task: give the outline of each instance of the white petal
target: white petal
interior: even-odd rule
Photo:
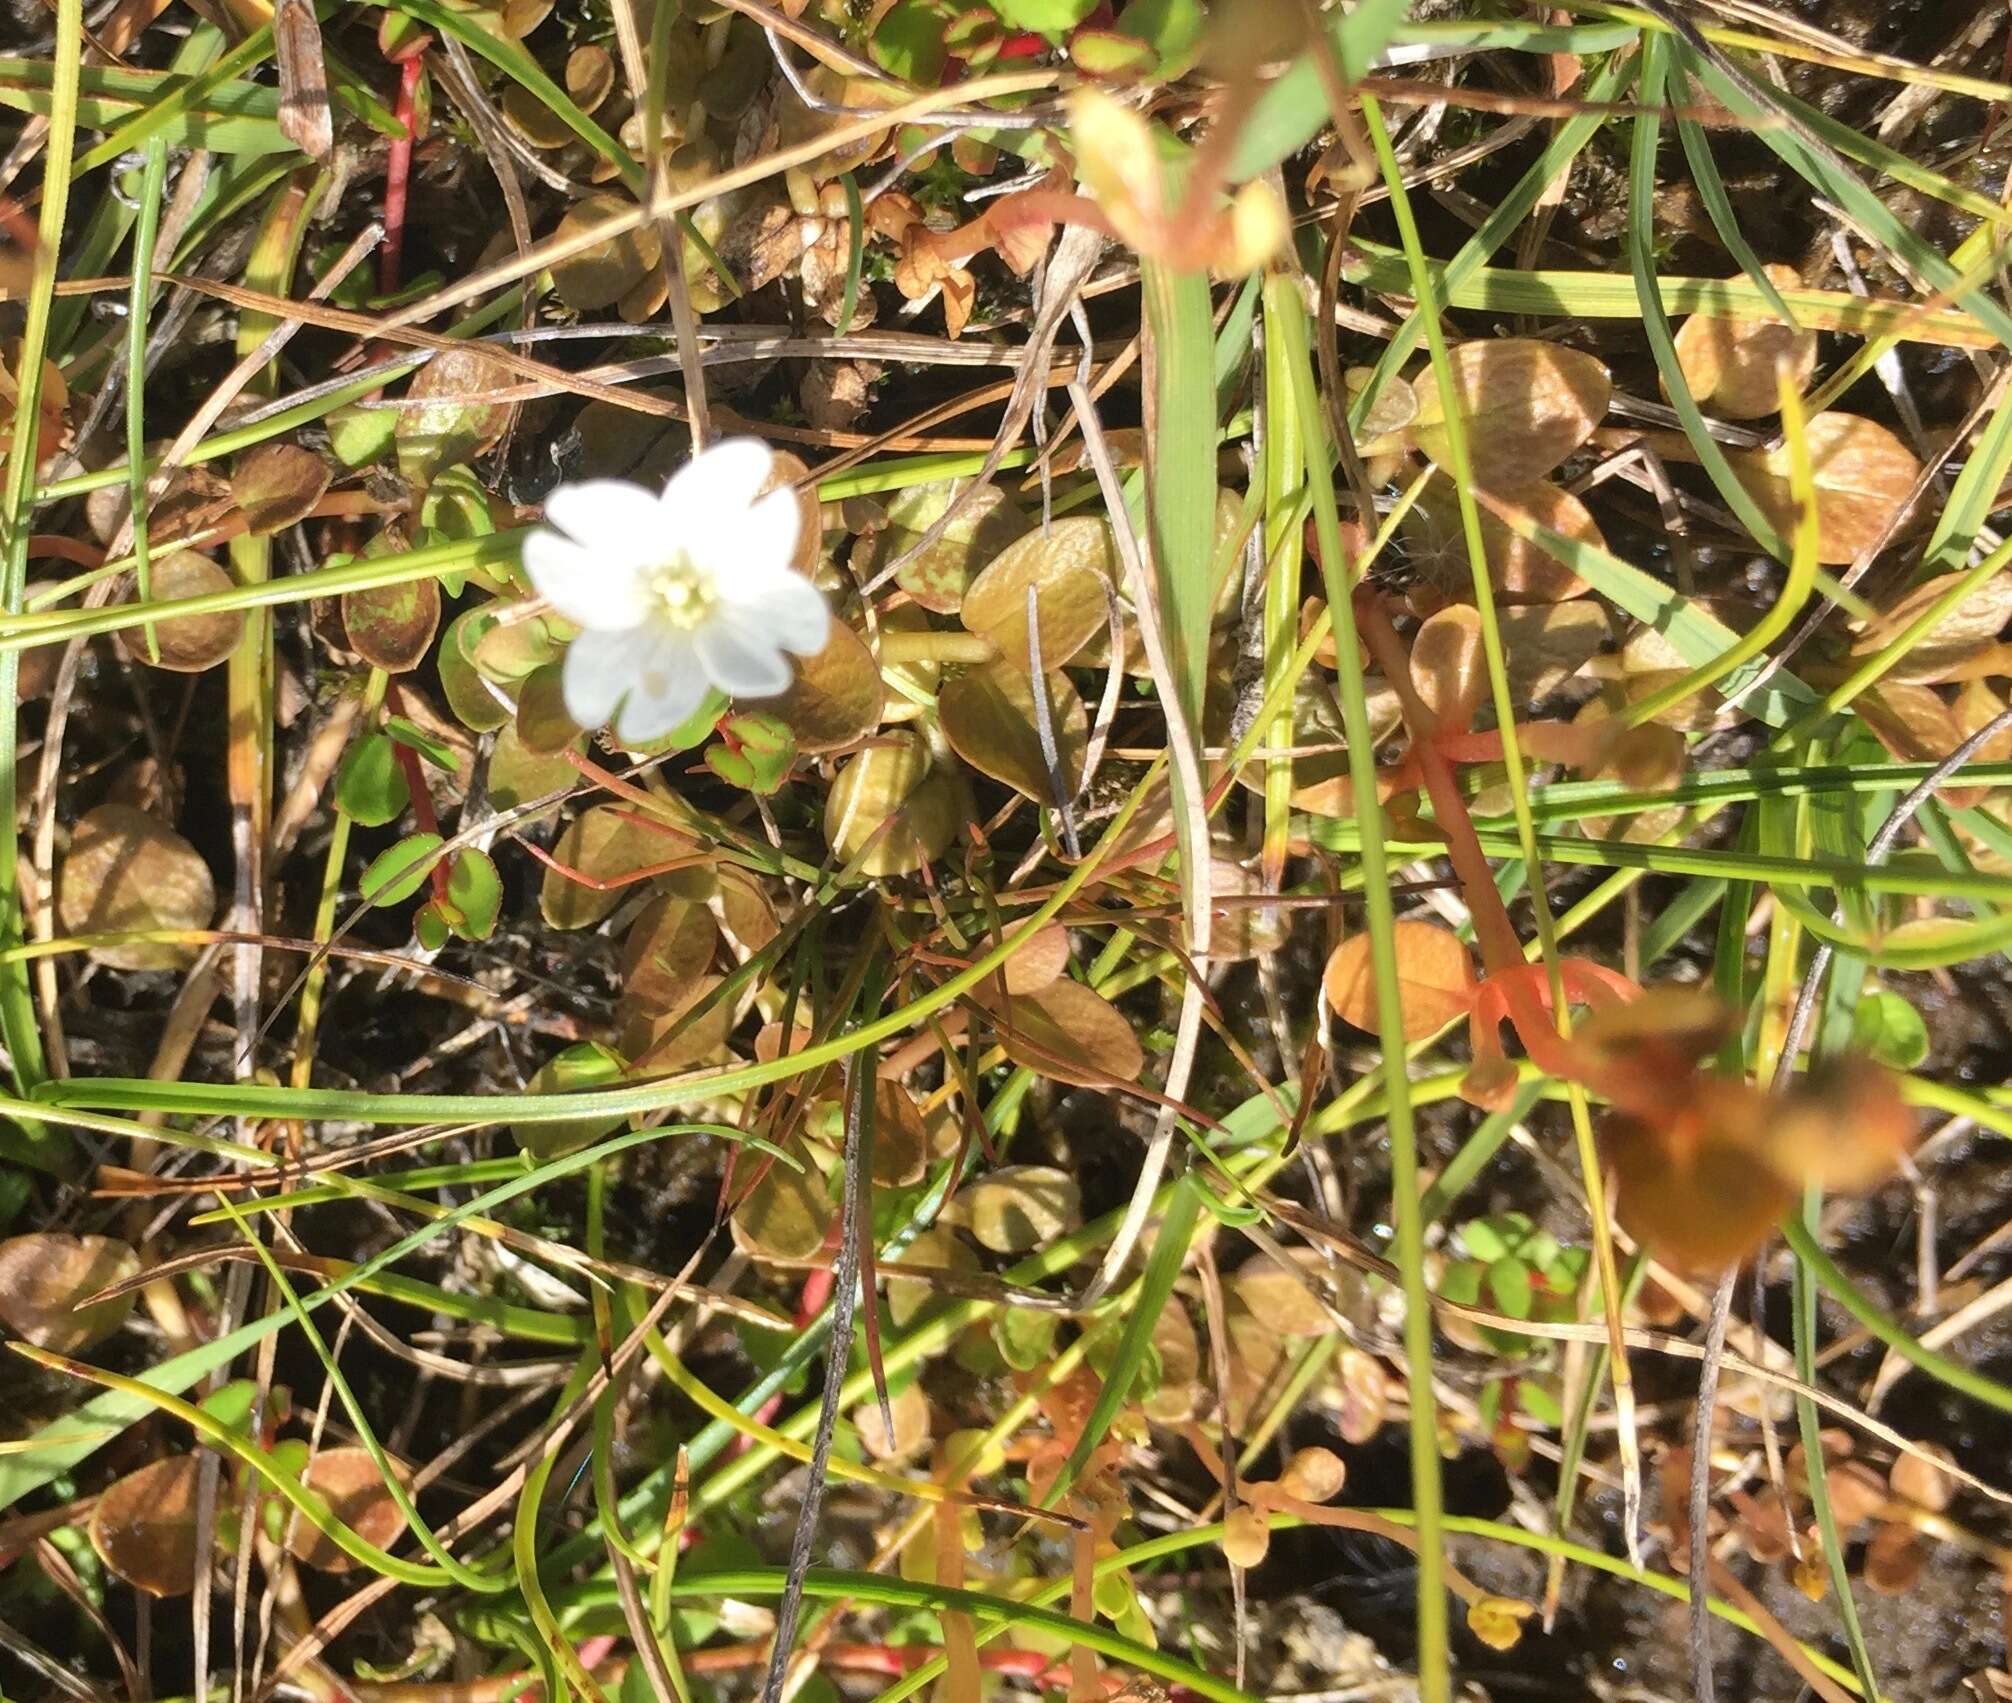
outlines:
[[[777,695],[789,687],[792,671],[778,646],[778,638],[742,609],[729,607],[693,635],[696,651],[713,683],[735,698],[759,698]]]
[[[801,525],[801,508],[795,491],[783,489],[767,494],[749,508],[713,515],[706,525],[694,526],[680,539],[696,561],[711,569],[729,594],[735,585],[764,586],[778,576],[796,574],[793,561]]]
[[[648,608],[646,588],[634,561],[630,556],[608,554],[576,543],[547,528],[536,528],[524,539],[523,564],[534,588],[561,614],[587,630],[621,631],[636,627],[644,618]]]
[[[618,735],[626,742],[639,745],[664,736],[690,718],[705,697],[710,682],[686,635],[654,632],[640,668],[628,675],[624,682],[629,690],[616,723]]]
[[[546,500],[545,517],[549,524],[597,551],[616,552],[631,560],[644,560],[659,542],[659,502],[645,487],[623,480],[596,479],[559,485]]]
[[[708,537],[742,522],[773,467],[773,453],[758,439],[743,437],[721,440],[690,461],[670,479],[659,501],[658,523],[679,547],[696,550],[691,540]]]
[[[824,595],[806,577],[792,571],[767,578],[756,575],[724,579],[721,589],[730,606],[736,629],[745,633],[759,633],[776,646],[800,655],[813,656],[823,649],[829,637],[831,617]]]
[[[584,729],[595,730],[606,723],[623,693],[633,685],[657,640],[654,634],[645,629],[616,632],[584,631],[568,648],[562,668],[562,692],[568,715]]]

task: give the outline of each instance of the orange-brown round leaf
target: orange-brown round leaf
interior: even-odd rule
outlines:
[[[1878,540],[1911,490],[1920,472],[1920,464],[1901,439],[1868,418],[1828,411],[1808,421],[1806,439],[1816,490],[1819,562],[1830,564],[1850,563]],[[1769,521],[1784,538],[1791,537],[1801,515],[1790,485],[1790,452],[1786,443],[1774,449],[1737,452],[1731,459],[1734,471]]]
[[[919,740],[903,732],[865,750],[845,763],[827,796],[824,823],[827,838],[835,854],[847,863],[864,853],[857,868],[868,877],[906,874],[939,856],[955,837],[962,815],[950,777],[932,769],[928,753]]]
[[[1325,1447],[1309,1447],[1295,1451],[1278,1478],[1280,1488],[1301,1500],[1317,1503],[1327,1502],[1340,1494],[1345,1482],[1346,1468],[1341,1458]]]
[[[412,669],[425,657],[439,625],[442,605],[438,583],[424,579],[343,594],[340,604],[350,646],[373,666],[395,674]]]
[[[1402,1035],[1407,1042],[1425,1039],[1469,1012],[1475,996],[1476,978],[1471,952],[1453,931],[1441,924],[1402,919],[1394,925]],[[1365,933],[1346,938],[1330,957],[1323,978],[1324,993],[1335,1012],[1352,1026],[1373,1034],[1379,1027],[1378,1001],[1369,936]]]
[[[1790,1183],[1818,1182],[1830,1189],[1848,1192],[1869,1188],[1889,1177],[1912,1147],[1917,1135],[1917,1116],[1902,1099],[1892,1073],[1862,1058],[1847,1057],[1827,1063],[1794,1083],[1781,1099],[1770,1125],[1766,1159]]]
[[[1130,1024],[1108,1001],[1078,982],[1060,978],[1034,994],[1000,998],[989,983],[973,994],[974,1001],[991,1012],[1000,1043],[1015,1062],[1057,1081],[1094,1088],[1136,1081],[1145,1058]]]
[[[324,458],[297,444],[275,441],[256,446],[239,459],[230,482],[231,495],[253,534],[271,534],[308,517],[331,483],[331,470]]]
[[[815,1166],[808,1163],[799,1144],[792,1144],[791,1153],[802,1168],[793,1170],[780,1161],[774,1162],[731,1214],[730,1224],[735,1244],[750,1255],[788,1261],[809,1260],[822,1249],[833,1214],[831,1199]]]
[[[1081,1221],[1079,1184],[1068,1172],[1048,1165],[1010,1165],[990,1172],[962,1191],[958,1200],[972,1234],[985,1247],[1000,1254],[1023,1254],[1050,1243],[1076,1227]]]
[[[968,670],[943,686],[937,698],[941,729],[956,753],[971,767],[1043,805],[1052,803],[1055,796],[1041,740],[1036,680],[1027,671],[1004,661]],[[1072,796],[1080,780],[1088,732],[1088,713],[1068,676],[1053,670],[1038,685],[1046,696],[1047,721],[1057,757],[1057,772],[1063,789]]]
[[[405,1527],[405,1520],[369,1450],[359,1446],[324,1449],[313,1458],[304,1477],[305,1487],[320,1497],[336,1520],[379,1548],[387,1547]],[[348,1572],[360,1564],[305,1518],[294,1520],[288,1542],[291,1553],[305,1565],[327,1572]]]
[[[1889,1472],[1889,1483],[1894,1495],[1933,1512],[1940,1512],[1947,1508],[1954,1496],[1955,1482],[1942,1463],[1955,1464],[1953,1455],[1939,1444],[1921,1445],[1934,1459],[1926,1459],[1915,1453],[1902,1454],[1896,1460]]]
[[[1007,992],[1016,995],[1035,994],[1053,984],[1067,967],[1070,960],[1069,932],[1062,926],[1054,925],[1039,931],[1016,949],[1005,965],[1003,975]]]
[[[1720,316],[1699,312],[1686,317],[1674,337],[1679,366],[1696,401],[1705,410],[1726,419],[1745,420],[1773,414],[1779,408],[1778,369],[1786,364],[1790,385],[1800,393],[1814,370],[1819,342],[1813,329],[1793,329],[1764,308],[1752,316]],[[1801,277],[1787,265],[1771,264],[1764,269],[1778,291],[1801,289]]]
[[[1927,1558],[1926,1549],[1918,1535],[1908,1526],[1895,1523],[1878,1527],[1868,1544],[1863,1565],[1863,1577],[1868,1588],[1882,1595],[1899,1596],[1912,1591],[1920,1580]]]
[[[881,722],[886,691],[874,656],[854,630],[834,620],[825,647],[811,657],[799,658],[792,682],[783,695],[765,702],[762,709],[789,728],[801,752],[814,754],[841,748],[856,742]]]
[[[863,1403],[852,1411],[852,1423],[867,1454],[876,1461],[893,1462],[910,1458],[926,1447],[931,1438],[931,1415],[928,1401],[920,1383],[911,1383],[889,1398],[889,1416],[892,1420],[891,1435],[876,1400]]]
[[[1557,603],[1583,595],[1587,583],[1543,547],[1519,534],[1488,505],[1480,506],[1479,519],[1485,559],[1498,605]],[[1412,562],[1426,582],[1452,601],[1472,601],[1473,580],[1457,496],[1445,482],[1434,480],[1403,519],[1403,530]],[[1590,513],[1575,495],[1543,480],[1491,494],[1506,507],[1516,509],[1544,527],[1573,541],[1604,549],[1604,539]]]
[[[1886,681],[1932,683],[1968,677],[1978,665],[1998,674],[2006,673],[1998,637],[2012,617],[2012,573],[1999,573],[1974,588],[1938,618],[1886,675]],[[1901,633],[1951,590],[1952,576],[1941,575],[1919,584],[1865,624],[1853,647],[1853,656],[1863,657],[1892,651]]]
[[[139,1275],[140,1263],[133,1249],[125,1242],[101,1236],[35,1232],[0,1241],[0,1322],[32,1345],[67,1354],[82,1353],[113,1335],[133,1312],[137,1296],[131,1292],[87,1308],[78,1304],[92,1295]]]
[[[515,376],[492,358],[473,348],[458,348],[437,353],[415,377],[407,391],[407,403],[424,404],[401,409],[395,431],[397,463],[401,475],[415,485],[424,486],[442,469],[472,460],[495,444],[506,426],[513,404],[488,399],[494,392],[509,387]]]
[[[789,489],[794,493],[799,519],[797,542],[793,564],[800,573],[810,575],[818,564],[822,537],[822,507],[818,497],[816,482],[809,477],[809,469],[803,460],[791,451],[773,451],[770,472],[756,496],[763,496],[778,490]]]
[[[1233,1567],[1248,1569],[1261,1565],[1268,1551],[1271,1532],[1264,1512],[1245,1504],[1238,1504],[1231,1509],[1225,1518],[1222,1545],[1225,1558]]]
[[[1471,477],[1489,490],[1514,490],[1542,479],[1585,443],[1607,410],[1613,387],[1605,365],[1583,352],[1538,339],[1478,339],[1450,349],[1455,405],[1465,422]],[[1405,432],[1411,443],[1441,467],[1449,467],[1444,408],[1439,386],[1429,370],[1413,380],[1419,411]]]
[[[1262,1254],[1241,1264],[1227,1282],[1228,1295],[1251,1317],[1261,1320],[1270,1332],[1288,1339],[1327,1336],[1337,1329],[1335,1317],[1322,1297],[1330,1285],[1328,1268],[1317,1256],[1304,1250],[1288,1264]],[[1360,1286],[1352,1279],[1353,1296],[1360,1296]]]
[[[152,623],[157,655],[149,655],[145,628],[125,629],[116,636],[119,649],[128,659],[175,672],[197,673],[222,663],[235,651],[243,636],[244,618],[242,611],[227,610],[204,614],[184,616]],[[211,558],[193,550],[180,550],[151,563],[150,590],[152,601],[173,601],[228,592],[236,585],[229,574]]]
[[[216,904],[213,878],[205,861],[184,838],[145,812],[124,804],[98,805],[77,823],[58,877],[57,904],[64,926],[74,934],[90,934],[153,930],[192,930],[209,926]],[[93,946],[91,957],[116,968],[139,970],[180,968],[193,961],[198,947],[179,943],[131,942]]]
[[[566,62],[565,81],[568,94],[584,113],[591,114],[604,102],[613,87],[614,71],[612,57],[604,47],[592,42],[575,47]]]
[[[893,1188],[906,1187],[920,1180],[926,1171],[929,1153],[929,1136],[920,1113],[908,1091],[895,1081],[881,1077],[875,1084],[875,1119],[872,1172],[877,1185]]]
[[[1100,517],[1077,516],[1056,520],[1045,533],[1036,530],[1008,545],[970,584],[961,601],[961,618],[967,630],[992,638],[1006,662],[1023,670],[1031,670],[1026,604],[1028,589],[1034,590],[1042,667],[1049,671],[1065,665],[1108,621],[1107,587],[1116,581],[1118,562],[1109,524]]]
[[[1719,1273],[1746,1258],[1764,1241],[1800,1191],[1765,1162],[1766,1129],[1773,1110],[1765,1095],[1743,1083],[1695,1074],[1686,1079],[1665,1074],[1657,1081],[1681,1083],[1681,1101],[1672,1098],[1670,1120],[1654,1124],[1612,1113],[1602,1128],[1602,1149],[1618,1180],[1617,1212],[1622,1225],[1655,1257],[1682,1271],[1698,1274]]]
[[[570,824],[553,849],[553,860],[563,868],[547,868],[541,888],[541,910],[548,925],[561,930],[584,928],[600,920],[637,891],[633,878],[641,872],[698,853],[698,842],[683,833],[640,819],[630,806],[603,805],[588,810]]]
[[[652,902],[632,926],[624,948],[624,1002],[642,1011],[669,1012],[684,1009],[690,1002],[693,985],[710,969],[719,944],[719,929],[708,908],[667,893]]]
[[[1434,614],[1422,624],[1414,638],[1411,656],[1412,681],[1420,697],[1443,721],[1463,728],[1471,725],[1477,709],[1488,699],[1490,689],[1479,610],[1470,604],[1452,604]]]
[[[100,1495],[89,1524],[90,1541],[108,1570],[136,1588],[158,1598],[186,1595],[193,1591],[196,1575],[196,1506],[200,1457],[192,1454],[160,1459],[116,1481]]]

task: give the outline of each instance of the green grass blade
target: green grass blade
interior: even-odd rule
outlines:
[[[1783,1236],[1800,1262],[1808,1268],[1815,1282],[1867,1332],[1921,1371],[1947,1387],[1999,1412],[2012,1413],[2012,1387],[1922,1345],[1864,1296],[1818,1243],[1813,1231],[1804,1219],[1792,1213],[1783,1223]]]
[[[1719,496],[1768,553],[1786,562],[1790,549],[1731,468],[1724,450],[1713,437],[1690,389],[1675,348],[1674,335],[1655,284],[1656,265],[1654,223],[1660,126],[1659,109],[1664,97],[1668,49],[1665,37],[1650,33],[1641,45],[1639,91],[1641,110],[1633,127],[1627,226],[1627,249],[1643,326],[1667,395],[1682,422],[1684,433]]]
[[[40,403],[56,273],[68,204],[83,31],[80,0],[58,0],[55,19],[56,49],[52,72],[51,123],[44,151],[44,184],[32,276],[15,367],[16,393],[4,492],[0,494],[0,607],[9,617],[20,612],[24,601],[41,417]],[[0,947],[24,941],[25,920],[19,883],[18,718],[9,711],[0,730]],[[47,1069],[33,996],[25,965],[0,965],[0,1038],[6,1042],[14,1084],[24,1093],[44,1079]],[[46,1165],[58,1165],[68,1156],[68,1143],[38,1123],[21,1130],[25,1151]],[[20,659],[0,656],[0,703],[15,704]]]
[[[1500,51],[1584,54],[1610,53],[1631,43],[1638,33],[1633,24],[1595,24],[1561,28],[1496,18],[1480,25],[1449,22],[1405,27],[1402,0],[1395,4],[1361,5],[1342,15],[1331,30],[1346,75],[1359,80],[1377,55],[1393,41],[1446,43]],[[1302,54],[1290,69],[1267,86],[1239,133],[1229,166],[1229,180],[1237,183],[1262,174],[1304,148],[1332,121],[1331,107],[1311,54]]]
[[[133,551],[138,600],[152,601],[152,585],[145,472],[145,427],[146,353],[160,206],[165,189],[166,147],[157,136],[148,142],[133,247],[133,274],[128,306],[128,334],[126,380],[126,422]],[[158,662],[159,652],[155,628],[150,624],[144,629],[148,659]]]
[[[1404,1332],[1409,1383],[1412,1489],[1420,1535],[1417,1622],[1419,1682],[1424,1703],[1445,1703],[1451,1693],[1448,1611],[1442,1573],[1441,1495],[1437,1405],[1432,1398],[1433,1350],[1417,1160],[1395,948],[1390,866],[1376,787],[1376,755],[1363,678],[1348,570],[1332,478],[1333,453],[1325,414],[1316,387],[1303,306],[1290,279],[1279,275],[1266,283],[1271,320],[1281,334],[1266,359],[1288,361],[1307,466],[1339,669],[1338,682],[1357,817],[1378,1008],[1382,1076],[1387,1099],[1397,1262],[1403,1274],[1406,1309]]]
[[[1109,1366],[1104,1370],[1096,1401],[1058,1475],[1042,1499],[1042,1506],[1052,1507],[1071,1486],[1096,1447],[1100,1445],[1127,1398],[1151,1349],[1153,1334],[1187,1256],[1201,1212],[1201,1188],[1190,1172],[1173,1183],[1171,1203],[1161,1219],[1143,1277],[1124,1301],[1124,1326]]]
[[[1704,128],[1691,118],[1677,119],[1678,135],[1700,197],[1717,235],[1748,278],[1781,320],[1793,327],[1799,323],[1744,234],[1729,199]],[[1672,98],[1681,108],[1694,105],[1694,95],[1681,68],[1671,67]]]
[[[1579,113],[1561,123],[1529,170],[1511,187],[1452,259],[1443,263],[1426,262],[1437,303],[1462,307],[1461,288],[1482,273],[1488,260],[1524,223],[1556,176],[1565,171],[1608,120],[1604,112]],[[1364,389],[1350,403],[1350,423],[1358,431],[1385,383],[1397,375],[1414,352],[1426,329],[1420,312],[1414,309],[1390,340]],[[1632,60],[1618,55],[1589,80],[1583,94],[1590,103],[1615,101],[1635,73]],[[1417,289],[1411,264],[1403,254],[1385,250],[1391,262],[1382,287],[1398,294],[1411,294]],[[1343,276],[1357,282],[1361,269],[1345,266]]]
[[[1258,1703],[1250,1695],[1177,1656],[1136,1643],[1104,1626],[1080,1621],[1063,1612],[973,1590],[957,1589],[872,1573],[812,1567],[804,1578],[803,1594],[810,1598],[964,1613],[983,1624],[999,1623],[1086,1646],[1114,1661],[1188,1689],[1214,1703]],[[776,1566],[710,1572],[680,1572],[671,1590],[675,1599],[723,1597],[772,1597],[782,1593],[787,1570]]]
[[[1188,726],[1198,729],[1206,682],[1211,609],[1215,492],[1215,337],[1207,275],[1198,271],[1178,271],[1146,260],[1141,267],[1146,308],[1153,338],[1156,415],[1151,452],[1150,504],[1153,560],[1170,657]]]
[[[1933,290],[1953,292],[1966,310],[2005,346],[2012,346],[2012,315],[1987,289],[1968,283],[1947,257],[1903,224],[1879,196],[1853,172],[1825,154],[1793,126],[1781,123],[1781,108],[1756,84],[1754,94],[1711,62],[1680,46],[1687,67],[1732,111],[1750,121],[1750,132],[1820,193],[1840,205],[1874,242],[1894,252]]]

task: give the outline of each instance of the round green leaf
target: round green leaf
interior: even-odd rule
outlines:
[[[484,602],[462,612],[448,626],[438,650],[438,662],[443,692],[455,716],[474,732],[487,732],[501,727],[511,718],[509,708],[492,692],[473,663],[476,646],[497,621],[499,605]]]
[[[410,804],[409,786],[397,756],[396,744],[387,734],[373,731],[356,740],[345,754],[336,775],[336,801],[341,811],[363,826],[378,827],[396,820]]]
[[[486,939],[493,931],[499,914],[502,897],[502,884],[494,862],[487,854],[469,847],[456,855],[449,871],[447,901],[460,916],[455,931],[470,939]]]
[[[360,884],[360,893],[365,902],[374,905],[391,905],[411,897],[424,882],[439,859],[444,842],[440,834],[427,832],[407,837],[374,859],[365,871]]]
[[[1928,1057],[1929,1038],[1923,1018],[1906,999],[1891,990],[1874,990],[1861,997],[1853,1014],[1852,1045],[1879,1063],[1902,1071],[1918,1068]]]
[[[620,1054],[600,1043],[586,1042],[566,1048],[545,1064],[533,1077],[526,1091],[536,1094],[581,1092],[616,1085],[623,1079],[627,1064]],[[522,1149],[539,1161],[547,1160],[591,1144],[621,1127],[622,1117],[586,1117],[556,1122],[512,1125],[512,1134]]]
[[[1513,1256],[1505,1256],[1492,1261],[1487,1270],[1488,1287],[1501,1311],[1516,1319],[1526,1319],[1531,1315],[1533,1292],[1529,1271],[1520,1259]]]

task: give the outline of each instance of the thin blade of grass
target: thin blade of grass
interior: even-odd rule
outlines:
[[[15,616],[23,609],[39,443],[44,360],[70,185],[83,31],[81,0],[57,0],[51,119],[44,155],[45,178],[31,280],[15,369],[14,414],[0,526],[4,526],[4,562],[0,562],[0,610]],[[19,657],[0,655],[0,702],[10,707],[0,731],[0,945],[13,946],[25,941],[25,910],[20,889],[19,720],[10,710],[17,700]],[[0,1036],[6,1043],[13,1083],[24,1094],[43,1080],[48,1071],[31,984],[24,964],[0,964]],[[68,1142],[42,1124],[24,1123],[22,1154],[55,1169],[68,1157]]]
[[[1191,1174],[1183,1174],[1172,1186],[1171,1202],[1161,1218],[1144,1273],[1127,1300],[1124,1325],[1090,1413],[1054,1481],[1042,1498],[1042,1505],[1052,1507],[1067,1493],[1123,1406],[1151,1350],[1152,1337],[1189,1250],[1201,1212],[1201,1190]]]
[[[143,602],[152,600],[152,586],[145,472],[145,411],[146,351],[152,294],[152,276],[160,210],[166,182],[166,147],[157,136],[147,144],[133,245],[133,279],[128,305],[128,334],[126,376],[127,459],[137,597]],[[149,661],[159,661],[156,628],[151,623],[143,629]]]
[[[794,1647],[796,1626],[825,1489],[827,1468],[846,1380],[844,1374],[851,1347],[860,1276],[859,1248],[872,1229],[862,1220],[875,1112],[874,1071],[870,1057],[853,1057],[847,1069],[847,1136],[842,1164],[842,1209],[830,1307],[831,1319],[824,1384],[805,1488],[799,1509],[762,1692],[763,1703],[780,1703]],[[871,1010],[878,999],[877,986],[868,989],[865,1009]],[[875,1372],[876,1381],[885,1376],[883,1367]]]
[[[1664,93],[1669,51],[1665,37],[1654,33],[1643,38],[1640,55],[1639,96],[1642,109],[1634,122],[1630,157],[1627,246],[1643,328],[1666,392],[1681,421],[1686,436],[1717,493],[1760,545],[1779,560],[1787,560],[1790,549],[1736,475],[1723,449],[1712,436],[1685,377],[1655,280],[1656,270],[1654,219],[1660,127],[1659,107]]]
[[[1207,680],[1211,616],[1215,492],[1215,337],[1207,274],[1177,270],[1148,260],[1141,263],[1142,285],[1151,338],[1150,379],[1155,394],[1148,448],[1151,567],[1181,726],[1198,734]],[[1206,827],[1201,799],[1183,796],[1200,777],[1198,765],[1173,766],[1176,829],[1188,898],[1190,943],[1199,955],[1207,952],[1209,940]],[[1169,739],[1180,737],[1170,721]]]
[[[1363,680],[1349,572],[1332,477],[1332,455],[1324,410],[1317,392],[1303,308],[1291,279],[1279,275],[1267,281],[1267,299],[1278,334],[1266,358],[1288,362],[1303,442],[1339,666],[1338,683],[1361,841],[1389,1132],[1397,1260],[1403,1274],[1406,1303],[1404,1335],[1410,1395],[1410,1461],[1419,1536],[1417,1614],[1419,1683],[1424,1703],[1446,1703],[1451,1694],[1449,1627],[1443,1572],[1442,1504],[1437,1405],[1432,1393],[1433,1356],[1415,1132],[1412,1119],[1394,935],[1394,913],[1381,807],[1376,794],[1376,755]]]

